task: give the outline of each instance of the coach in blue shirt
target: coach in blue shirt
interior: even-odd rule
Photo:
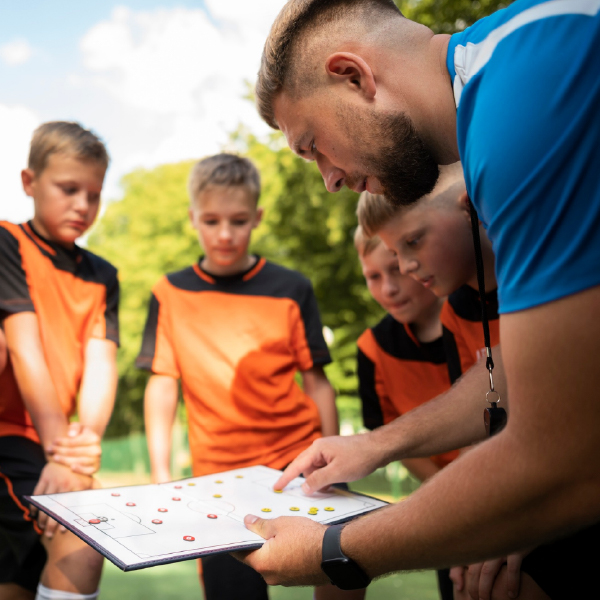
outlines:
[[[468,192],[492,242],[496,256],[502,350],[498,370],[505,373],[511,413],[505,430],[480,444],[419,489],[409,500],[348,524],[341,534],[341,549],[369,578],[398,569],[421,569],[476,562],[541,544],[543,548],[564,548],[556,567],[547,562],[544,571],[557,571],[574,549],[593,541],[593,549],[577,560],[598,559],[596,523],[600,520],[600,411],[597,407],[597,366],[600,346],[600,0],[520,0],[456,35],[434,35],[429,29],[403,18],[391,0],[290,0],[279,15],[265,45],[257,87],[258,111],[271,126],[281,129],[295,153],[317,163],[329,191],[335,192],[345,185],[359,192],[385,193],[394,203],[410,203],[432,190],[440,165],[462,160]],[[429,455],[484,438],[482,420],[487,380],[483,367],[472,369],[450,393],[365,436],[321,439],[289,466],[280,486],[302,471],[307,475],[306,490],[313,491],[334,482],[355,480],[394,459]],[[296,584],[327,581],[319,566],[324,527],[302,519],[263,520],[248,516],[246,525],[270,541],[244,559],[271,583]],[[523,579],[522,597],[578,598],[586,587],[567,589],[556,572],[534,578],[548,595],[537,596],[529,577]],[[577,574],[568,573],[569,585],[578,586],[587,569],[580,561]]]

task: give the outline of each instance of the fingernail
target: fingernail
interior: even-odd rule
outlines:
[[[251,525],[255,523],[258,519],[258,517],[250,514],[244,518],[245,523]]]
[[[516,598],[517,596],[517,594],[513,591],[509,591],[508,594],[509,598]]]
[[[309,485],[306,482],[301,485],[302,489],[305,494],[311,494],[312,492],[312,491]]]

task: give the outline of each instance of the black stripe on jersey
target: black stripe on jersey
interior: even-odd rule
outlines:
[[[468,285],[464,285],[448,296],[448,301],[457,316],[467,321],[474,322],[481,322],[481,306],[479,293],[474,289]],[[485,295],[487,313],[489,320],[499,319],[498,308],[497,290],[492,290]]]
[[[22,267],[21,257],[18,240],[4,227],[0,227],[0,321],[9,315],[21,312],[36,312],[30,296],[25,273]]]
[[[404,325],[395,320],[392,316],[388,314],[372,330],[374,336],[379,346],[388,354],[401,360],[424,361],[436,364],[442,364],[446,362],[443,342],[441,337],[431,342],[426,343],[416,344],[406,331]]]
[[[448,366],[448,371],[451,384],[454,384],[460,377],[462,373],[460,358],[455,338],[453,333],[445,327],[443,327],[443,331],[442,338]]]
[[[144,331],[142,345],[140,352],[135,362],[137,368],[143,369],[151,371],[156,349],[156,337],[160,305],[154,294],[151,294],[149,305],[148,315]]]
[[[383,414],[380,402],[380,398],[377,394],[375,384],[375,365],[359,348],[357,355],[357,365],[359,384],[359,393],[362,403],[362,414],[365,427],[371,430],[383,425]]]
[[[304,276],[298,272],[266,261],[263,268],[248,280],[243,279],[255,266],[242,273],[226,277],[219,277],[209,274],[214,283],[202,279],[192,267],[167,275],[167,279],[171,285],[182,290],[196,292],[212,291],[247,296],[263,296],[277,298],[288,298],[296,302],[300,309],[305,328],[306,337],[311,353],[314,365],[323,365],[331,362],[331,358],[326,344],[323,337],[322,328],[318,306],[310,281]]]

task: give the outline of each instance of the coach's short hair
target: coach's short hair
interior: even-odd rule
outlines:
[[[354,18],[360,20],[362,25],[388,18],[392,14],[402,16],[393,0],[289,0],[276,18],[264,47],[256,87],[257,108],[262,118],[274,129],[279,128],[274,116],[273,101],[284,87],[297,98],[310,92],[317,86],[318,78],[299,71],[302,63],[296,55],[302,42],[307,40],[309,35],[315,33],[331,23]]]
[[[257,169],[249,159],[234,154],[222,153],[202,159],[194,165],[191,171],[188,183],[188,189],[191,203],[193,204],[204,190],[211,187],[241,187],[247,190],[254,202],[258,202],[261,190],[260,177]]]
[[[49,157],[53,154],[63,154],[85,162],[96,162],[106,168],[109,162],[109,156],[103,143],[97,135],[91,131],[82,127],[78,122],[53,121],[42,124],[34,131],[31,142],[28,163],[28,168],[38,175],[44,170],[47,165]]]

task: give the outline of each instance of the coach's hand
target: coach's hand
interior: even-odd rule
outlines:
[[[80,423],[70,423],[67,435],[54,441],[52,445],[46,449],[51,460],[69,467],[75,473],[86,475],[92,475],[98,471],[100,467],[101,457],[101,440],[100,436],[88,427],[84,426]]]
[[[273,519],[262,519],[252,515],[247,515],[244,520],[246,528],[267,540],[262,547],[252,551],[231,553],[235,557],[259,572],[269,585],[318,585],[330,582],[321,569],[322,541],[326,527],[307,518],[299,517],[281,517]]]
[[[380,466],[381,457],[377,450],[376,444],[372,443],[370,433],[349,436],[334,436],[316,439],[311,446],[300,454],[285,470],[282,475],[274,485],[274,489],[279,490],[284,488],[291,480],[303,473],[306,479],[302,487],[303,491],[308,495],[326,488],[333,483],[343,483],[360,479],[367,476]]]
[[[69,467],[49,461],[43,469],[39,480],[33,492],[33,495],[49,494],[72,491],[77,491],[91,489],[94,485],[94,479],[88,476],[80,475],[73,473]],[[39,510],[38,521],[39,525],[47,537],[52,538],[56,531],[58,523]]]

